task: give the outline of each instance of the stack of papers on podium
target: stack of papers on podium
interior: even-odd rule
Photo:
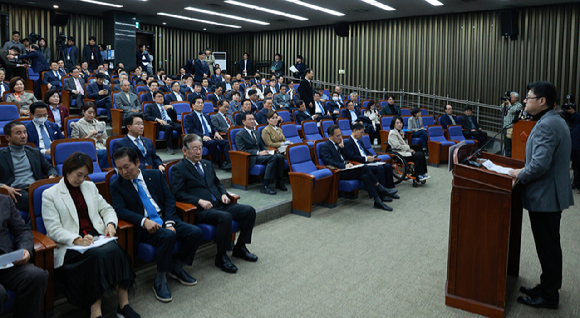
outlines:
[[[496,165],[491,161],[489,160],[487,160],[482,163],[482,164],[485,168],[491,171],[497,172],[503,174],[509,175],[512,176],[508,173],[513,169],[500,166]]]
[[[93,242],[91,245],[87,246],[75,245],[68,247],[67,248],[67,249],[76,251],[82,254],[88,250],[94,248],[101,246],[119,238],[117,237],[108,237],[101,235],[102,236],[95,237]]]

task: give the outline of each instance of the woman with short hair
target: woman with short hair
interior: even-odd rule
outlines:
[[[82,108],[82,112],[83,118],[82,118],[76,122],[71,123],[71,138],[92,138],[95,142],[100,168],[108,167],[108,160],[106,146],[106,141],[108,137],[106,129],[106,123],[96,120],[97,110],[97,106],[92,102],[87,102]]]
[[[10,80],[9,89],[13,94],[7,96],[6,102],[17,103],[20,107],[20,113],[22,117],[31,115],[29,110],[30,105],[38,101],[35,96],[31,93],[25,92],[25,83],[23,79],[19,77],[14,77]]]

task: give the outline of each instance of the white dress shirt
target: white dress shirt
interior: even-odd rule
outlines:
[[[60,112],[59,113],[58,104],[56,108],[53,108],[53,107],[49,105],[49,107],[53,115],[55,123],[60,127],[62,128]]]

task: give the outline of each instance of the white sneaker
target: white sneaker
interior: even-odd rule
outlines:
[[[420,181],[424,181],[430,178],[430,176],[426,175],[422,175],[418,176],[418,177]]]

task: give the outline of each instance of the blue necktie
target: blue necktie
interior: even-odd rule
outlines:
[[[143,157],[147,156],[146,155],[146,151],[142,143],[139,138],[136,138],[137,146],[141,153],[142,153]]]
[[[207,186],[206,178],[205,180],[205,175],[203,169],[201,165],[201,162],[198,162],[195,166],[202,177],[202,178],[206,184]],[[216,197],[215,197],[212,192],[211,196],[213,201],[217,201]]]
[[[159,107],[162,118],[162,120],[166,122],[170,122],[171,120],[168,118],[167,113],[165,109],[163,109],[163,105],[158,105],[158,107]]]
[[[47,132],[47,130],[44,124],[40,126],[40,128],[43,140],[44,145],[44,149],[46,150],[51,148],[51,140]]]
[[[321,112],[322,116],[323,115],[325,114],[324,109],[322,106],[319,102],[316,102],[317,106],[320,108]]]
[[[202,124],[203,124],[206,131],[205,134],[206,136],[211,137],[211,130],[207,123],[207,122],[204,115],[202,114],[200,115],[202,119]]]
[[[362,140],[358,140],[357,143],[359,146],[362,151],[363,149],[363,153],[368,156],[369,154],[368,150],[365,148],[362,142]]]
[[[148,215],[150,219],[160,225],[163,225],[163,222],[159,216],[155,208],[145,192],[143,187],[139,184],[138,179],[134,179],[133,182],[137,185],[138,189],[138,194]]]

